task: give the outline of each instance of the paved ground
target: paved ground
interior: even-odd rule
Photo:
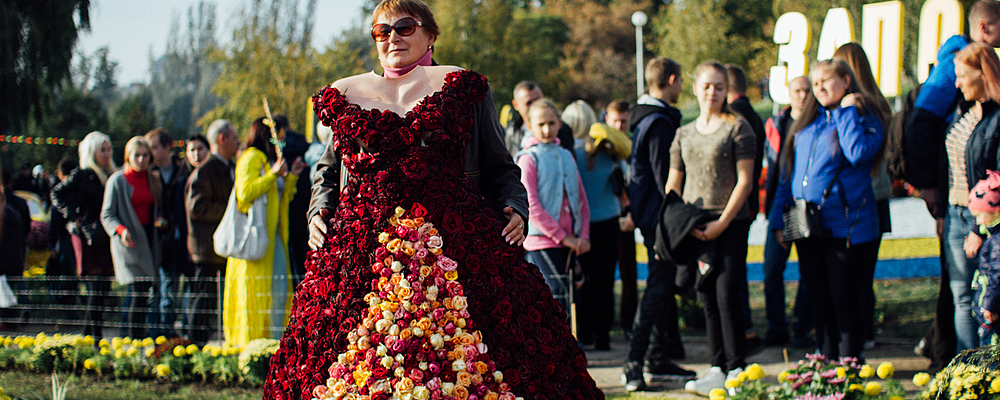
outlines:
[[[879,338],[875,348],[865,352],[868,362],[876,366],[882,362],[889,361],[893,363],[897,372],[895,377],[901,381],[908,392],[915,392],[919,389],[911,381],[913,375],[918,372],[925,372],[930,360],[913,354],[917,339],[901,339]],[[622,336],[612,336],[612,351],[597,351],[588,346],[586,350],[588,361],[588,369],[600,388],[607,394],[618,394],[625,393],[620,377],[623,361],[627,351],[627,344]],[[789,364],[793,365],[806,354],[806,349],[767,347],[761,352],[749,358],[747,363],[758,363],[764,368],[769,380],[776,383],[776,375],[787,368],[785,360],[785,350]],[[699,372],[710,367],[706,337],[684,337],[687,358],[679,362],[686,368]],[[684,392],[683,388],[684,382],[668,382],[664,384],[651,385],[649,391],[640,393],[645,396],[674,399],[704,399],[698,395]]]

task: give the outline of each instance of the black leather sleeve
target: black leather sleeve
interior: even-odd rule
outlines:
[[[478,144],[478,151],[471,153],[478,155],[478,163],[481,176],[478,182],[482,194],[493,206],[495,211],[503,215],[503,208],[509,206],[522,217],[527,228],[528,215],[527,192],[520,180],[520,169],[513,160],[503,141],[504,129],[500,126],[491,91],[488,89],[482,102],[475,105],[474,116],[475,120],[472,134],[476,136]],[[467,163],[475,161],[467,159]],[[471,151],[476,149],[467,149]]]
[[[332,138],[327,143],[323,154],[317,164],[317,172],[312,185],[310,201],[308,210],[307,221],[311,219],[314,215],[318,214],[320,209],[325,208],[332,211],[336,208],[339,202],[340,182],[340,155],[332,144],[334,140]]]

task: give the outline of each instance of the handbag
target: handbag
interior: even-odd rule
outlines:
[[[782,215],[784,226],[782,230],[782,239],[788,243],[810,238],[819,238],[828,234],[822,226],[820,211],[825,201],[829,196],[834,185],[839,180],[839,175],[843,169],[846,159],[842,159],[833,178],[823,192],[821,203],[817,204],[803,199],[794,199],[793,204],[785,208]],[[808,178],[808,172],[811,166],[815,145],[818,140],[813,139],[803,182],[804,187]],[[847,204],[842,191],[841,198],[846,210]]]
[[[0,308],[10,308],[18,305],[17,299],[12,289],[8,283],[6,275],[0,275]]]
[[[235,187],[231,192],[226,210],[220,223],[213,235],[214,250],[219,256],[254,261],[263,258],[266,252],[269,242],[266,226],[267,211],[266,202],[266,194],[259,196],[252,204],[247,213],[242,213],[238,208]]]

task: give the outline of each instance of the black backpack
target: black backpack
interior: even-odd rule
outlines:
[[[906,95],[903,105],[900,111],[894,114],[886,130],[886,134],[884,154],[884,159],[888,172],[889,177],[893,180],[904,180],[907,178],[905,154],[905,130],[916,99],[918,97],[921,86],[919,84]]]

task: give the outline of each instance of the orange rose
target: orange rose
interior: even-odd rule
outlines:
[[[414,386],[414,382],[410,378],[404,377],[397,382],[395,386],[399,392],[407,393],[413,390]]]
[[[432,228],[428,231],[428,235],[433,236],[435,236],[439,234],[438,230],[436,228]]]
[[[428,276],[432,271],[431,267],[427,266],[421,266],[420,270],[419,272],[421,277],[424,278]]]
[[[447,309],[454,309],[453,306],[453,300],[450,298],[444,298],[442,301],[442,302]]]
[[[431,325],[431,320],[427,317],[423,317],[418,321],[417,326],[421,329],[426,331],[430,329]]]
[[[402,275],[400,274],[393,274],[389,282],[390,283],[393,285],[398,285],[399,281],[402,279]]]
[[[430,252],[435,255],[441,255],[443,252],[441,248],[432,248],[434,249],[430,249]]]
[[[499,398],[498,394],[495,392],[490,391],[483,399],[484,400],[498,400]]]
[[[485,374],[488,370],[488,366],[486,363],[481,361],[477,361],[475,364],[476,371],[480,374]]]
[[[332,387],[332,393],[335,398],[341,396],[342,396],[346,393],[347,389],[347,385],[342,381],[337,381]]]
[[[483,379],[481,375],[479,374],[476,374],[472,375],[472,383],[476,385],[478,385],[482,383],[483,381]]]
[[[471,334],[465,333],[461,334],[463,335],[458,336],[458,341],[461,345],[465,346],[472,345],[474,342],[474,338]]]
[[[399,300],[395,293],[390,292],[390,293],[387,294],[387,300],[389,300],[391,302],[395,302],[399,301]]]
[[[456,381],[457,385],[468,387],[472,382],[472,375],[466,371],[459,371],[456,375]]]
[[[405,300],[409,300],[412,296],[413,294],[411,289],[409,288],[402,287],[397,290],[397,295],[401,298]]]
[[[469,393],[467,388],[463,386],[456,386],[453,390],[453,395],[459,400],[467,400],[469,396]]]
[[[412,336],[413,332],[410,328],[406,328],[401,331],[399,335],[400,339],[408,339]]]
[[[456,347],[452,352],[454,356],[454,360],[465,360],[466,356],[465,353],[464,348],[460,347]]]
[[[390,241],[386,245],[386,247],[390,252],[394,252],[398,250],[402,247],[402,240],[398,238],[395,238]]]

